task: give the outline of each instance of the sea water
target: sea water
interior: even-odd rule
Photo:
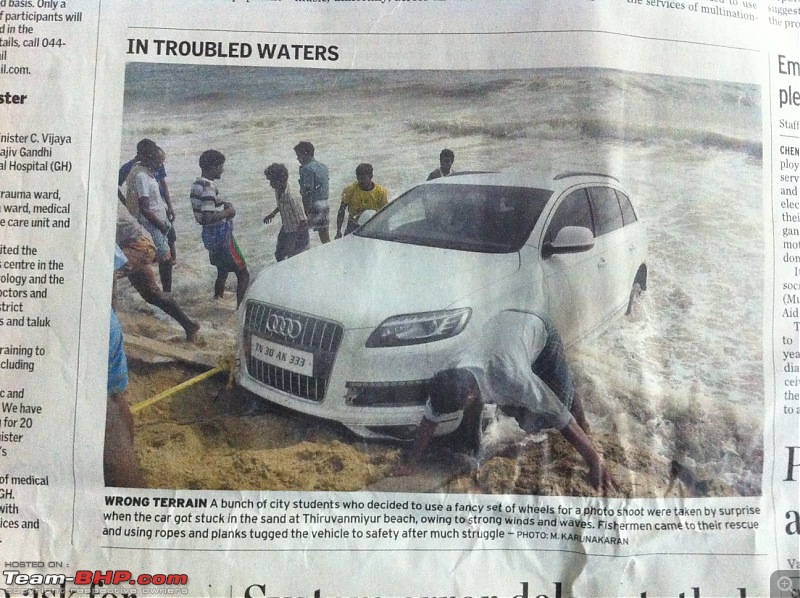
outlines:
[[[235,232],[253,274],[271,264],[280,220],[265,226],[261,220],[276,204],[262,172],[272,161],[287,164],[291,184],[296,184],[297,162],[292,148],[300,139],[313,142],[319,159],[329,166],[333,223],[341,188],[355,180],[355,167],[363,161],[374,165],[374,180],[395,195],[424,180],[438,165],[438,152],[446,146],[456,152],[454,170],[528,169],[532,174],[550,176],[569,170],[606,172],[618,177],[631,193],[638,214],[649,230],[648,287],[633,313],[600,336],[573,347],[568,355],[594,431],[616,434],[626,442],[688,466],[704,477],[721,479],[743,494],[761,493],[763,393],[762,324],[765,257],[762,201],[761,92],[758,86],[594,69],[507,71],[364,71],[135,64],[127,66],[120,163],[133,157],[137,140],[149,136],[166,150],[168,180],[177,215],[179,267],[175,272],[174,294],[196,318],[211,299],[214,276],[187,198],[190,185],[199,172],[197,160],[204,149],[217,148],[227,156],[219,192],[236,206]],[[233,340],[236,330],[216,330]],[[202,321],[205,330],[217,327],[214,321]]]

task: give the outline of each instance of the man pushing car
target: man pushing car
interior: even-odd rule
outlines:
[[[485,332],[458,354],[452,367],[438,372],[431,379],[425,411],[406,461],[394,470],[396,475],[409,475],[425,453],[440,423],[456,428],[470,439],[474,449],[480,444],[482,407],[484,403],[496,404],[501,411],[515,418],[525,433],[533,433],[549,428],[557,429],[589,465],[589,479],[593,487],[606,493],[616,491],[617,487],[600,454],[593,445],[580,397],[575,393],[560,334],[550,319],[543,314],[506,309],[494,317],[486,325]]]

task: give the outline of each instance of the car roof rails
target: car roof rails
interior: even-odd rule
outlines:
[[[613,179],[618,182],[621,182],[617,178],[611,175],[603,173],[594,172],[572,171],[568,171],[557,175],[552,180],[559,180],[571,177],[578,176],[595,176]]]
[[[452,172],[445,177],[438,177],[441,178],[448,178],[467,175],[478,174],[492,174],[500,171],[480,170],[471,170],[469,171],[464,171]]]

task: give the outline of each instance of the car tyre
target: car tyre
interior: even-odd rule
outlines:
[[[633,313],[635,305],[639,302],[641,294],[647,289],[647,270],[644,264],[640,266],[640,267],[637,273],[632,286],[625,315],[630,317]]]
[[[632,315],[635,305],[639,302],[640,297],[643,292],[641,286],[638,282],[635,282],[632,287],[629,297],[629,300],[625,314],[627,316]]]

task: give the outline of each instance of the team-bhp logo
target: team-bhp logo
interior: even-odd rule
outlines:
[[[302,331],[302,326],[301,322],[295,319],[284,317],[273,314],[268,317],[266,327],[267,331],[276,335],[283,336],[294,340],[298,338]]]
[[[10,586],[30,586],[47,587],[58,586],[65,587],[67,583],[77,586],[85,586],[98,587],[123,585],[130,586],[142,586],[143,593],[148,593],[146,588],[150,586],[187,586],[189,577],[185,574],[134,574],[128,570],[78,570],[73,575],[55,574],[23,573],[17,570],[3,570],[4,583]],[[0,598],[7,598],[13,592],[0,588]]]

